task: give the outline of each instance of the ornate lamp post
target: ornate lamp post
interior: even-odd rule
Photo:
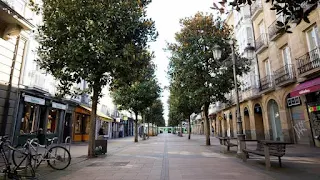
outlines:
[[[234,49],[234,44],[233,40],[230,40],[229,42],[231,49],[232,52],[231,57],[232,55],[233,69],[234,80],[236,95],[236,108],[237,114],[236,112],[237,122],[237,131],[238,145],[238,149],[237,153],[238,155],[242,155],[242,149],[244,148],[245,144],[243,140],[245,139],[245,135],[243,132],[242,122],[241,118],[240,109],[239,96],[237,79],[236,66],[236,57]],[[221,49],[219,45],[215,45],[214,49],[213,50],[213,55],[215,59],[220,59],[222,54],[222,53]],[[253,57],[254,49],[248,47],[245,50],[245,54],[246,52],[248,59],[251,54]]]

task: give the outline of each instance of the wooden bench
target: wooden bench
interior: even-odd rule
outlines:
[[[287,144],[292,144],[290,143],[282,142],[278,141],[260,140],[257,141],[257,146],[255,150],[247,149],[246,148],[242,150],[244,154],[243,157],[243,161],[246,162],[248,157],[249,157],[249,153],[258,155],[266,157],[265,158],[266,169],[270,169],[271,166],[270,161],[270,156],[273,156],[278,157],[280,167],[282,166],[281,161],[281,157],[285,155],[286,147]]]
[[[220,143],[220,145],[228,146],[227,147],[227,151],[230,151],[230,147],[236,147],[239,145],[230,142],[231,138],[229,137],[216,137],[219,139]]]

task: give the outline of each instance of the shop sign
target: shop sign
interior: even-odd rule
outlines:
[[[320,106],[311,106],[313,107],[309,107],[309,112],[311,112],[320,111]]]
[[[287,98],[287,105],[288,107],[300,105],[301,104],[300,97],[298,96],[295,97]]]
[[[24,96],[24,101],[32,103],[41,105],[45,105],[45,99],[43,99],[27,95]]]
[[[67,108],[67,106],[63,104],[52,102],[52,107],[58,109],[66,110]]]
[[[120,122],[121,119],[120,118],[116,118],[116,122]]]

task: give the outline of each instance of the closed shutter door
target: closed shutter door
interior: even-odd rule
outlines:
[[[296,138],[298,144],[309,144],[309,134],[310,130],[307,128],[309,123],[305,118],[304,114],[304,110],[303,106],[295,106],[291,108],[291,114],[293,122],[293,130],[295,134]]]

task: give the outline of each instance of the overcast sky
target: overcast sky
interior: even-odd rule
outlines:
[[[181,18],[193,16],[195,14],[199,11],[204,12],[213,12],[210,8],[214,0],[153,0],[149,6],[147,11],[149,16],[155,21],[156,27],[159,34],[157,41],[151,44],[151,50],[155,52],[156,57],[154,60],[157,66],[157,70],[156,74],[159,81],[162,87],[170,85],[167,76],[167,69],[169,61],[168,58],[169,54],[163,50],[166,48],[166,42],[174,42],[174,34],[180,30],[180,26],[179,21]],[[164,105],[165,111],[164,117],[167,121],[168,117],[168,109],[167,100],[169,96],[169,91],[165,89],[162,95],[162,101]]]

